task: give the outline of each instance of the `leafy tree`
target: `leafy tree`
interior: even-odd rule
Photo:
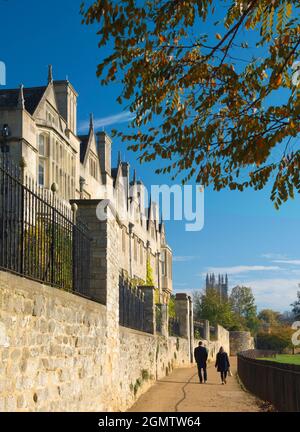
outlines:
[[[271,334],[262,332],[257,334],[256,342],[258,350],[259,349],[274,350],[280,352],[286,349],[293,349],[292,340],[291,342],[292,332],[293,332],[290,327],[282,327],[275,332],[269,333]]]
[[[298,291],[297,294],[297,299],[292,305],[292,311],[294,315],[295,319],[300,319],[300,291]]]
[[[280,315],[279,319],[281,323],[287,325],[287,324],[290,325],[295,321],[295,317],[292,311],[286,311],[281,314]]]
[[[262,309],[258,315],[258,319],[272,326],[279,324],[279,322],[281,315],[279,312],[274,311],[271,309]]]
[[[296,61],[300,53],[300,4],[298,0],[250,0],[246,1],[204,0],[149,0],[145,2],[134,0],[98,0],[88,7],[82,4],[83,24],[97,23],[99,47],[107,47],[107,54],[98,64],[97,74],[105,85],[118,81],[122,86],[118,100],[122,105],[124,101],[135,116],[130,125],[133,129],[126,132],[117,132],[123,141],[130,143],[129,148],[139,152],[139,158],[141,162],[162,158],[166,164],[156,171],[172,173],[172,178],[181,175],[183,182],[193,178],[205,186],[212,184],[216,191],[226,187],[242,191],[246,188],[262,189],[272,176],[273,182],[271,197],[276,208],[300,189],[299,167],[300,163],[300,150],[295,145],[299,131],[300,91]]]
[[[194,306],[194,315],[195,319],[208,319],[213,326],[219,324],[223,326],[228,329],[236,325],[236,321],[229,302],[220,301],[220,297],[218,292],[214,289],[210,289],[205,293],[195,293],[193,298]]]
[[[146,266],[146,285],[149,286],[154,286],[155,284],[153,274],[153,270],[151,266],[150,259],[147,259]]]
[[[59,224],[51,224],[45,217],[37,218],[35,225],[25,228],[23,249],[26,253],[24,259],[24,273],[33,278],[48,282],[67,291],[73,290],[73,280],[72,235],[65,227]],[[52,275],[52,265],[54,271]]]
[[[255,304],[255,300],[254,296],[250,287],[241,286],[237,286],[232,289],[229,301],[230,301],[232,308],[233,312],[241,319],[245,322],[245,326],[254,332],[258,329],[257,308]]]

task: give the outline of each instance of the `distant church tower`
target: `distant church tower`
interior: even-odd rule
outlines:
[[[221,302],[222,301],[227,301],[228,299],[228,278],[227,273],[225,276],[219,274],[217,279],[214,273],[210,274],[206,274],[206,292],[210,289],[214,289],[215,290],[219,293]]]

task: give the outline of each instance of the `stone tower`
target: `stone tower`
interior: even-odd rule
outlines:
[[[213,273],[206,275],[206,292],[210,289],[214,289],[215,290],[219,293],[221,302],[222,301],[227,301],[228,299],[228,278],[227,274],[225,275],[220,275],[219,273],[218,277]]]

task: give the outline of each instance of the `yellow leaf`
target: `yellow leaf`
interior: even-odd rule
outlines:
[[[276,79],[275,84],[277,85],[275,86],[280,86],[282,81],[282,75],[280,74]]]
[[[217,39],[222,40],[222,36],[218,33],[217,32],[216,37]]]
[[[246,29],[249,29],[251,25],[251,18],[250,18],[246,21],[245,25]]]

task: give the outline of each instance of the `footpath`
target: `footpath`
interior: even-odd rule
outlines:
[[[208,382],[200,385],[196,366],[175,369],[170,375],[158,381],[145,393],[136,402],[128,411],[131,412],[233,412],[260,412],[259,403],[255,397],[242,389],[237,379],[236,374],[237,359],[234,357],[230,359],[233,376],[227,378],[227,385],[221,385],[220,374],[217,373],[213,363],[209,364],[208,369]]]

